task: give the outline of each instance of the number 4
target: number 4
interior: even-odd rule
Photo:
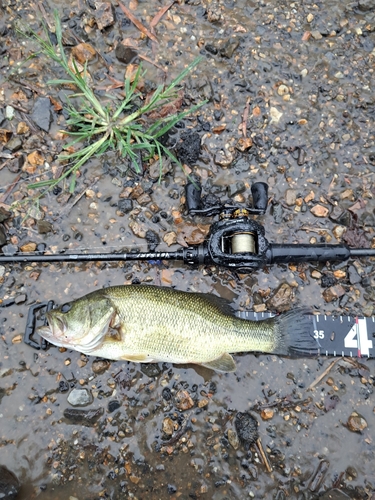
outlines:
[[[372,340],[368,339],[367,330],[367,322],[365,318],[359,318],[353,326],[345,337],[344,342],[345,348],[354,348],[359,350],[361,355],[369,356],[370,352],[368,350],[373,348],[373,344]]]

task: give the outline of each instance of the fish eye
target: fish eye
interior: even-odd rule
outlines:
[[[63,304],[60,309],[62,313],[66,313],[70,311],[72,307],[73,306],[69,303],[65,303],[67,304]]]

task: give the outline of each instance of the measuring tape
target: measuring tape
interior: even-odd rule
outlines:
[[[340,316],[314,315],[307,315],[310,319],[310,333],[318,342],[320,346],[320,355],[333,356],[358,357],[375,357],[375,350],[373,338],[375,340],[375,317],[364,318],[362,317]],[[33,336],[38,326],[46,324],[45,313],[55,307],[54,301],[51,301],[30,306],[28,315],[24,337],[24,342],[36,349],[45,349],[47,345],[43,338],[41,344],[39,339],[34,339]],[[238,311],[234,314],[241,319],[256,321],[269,318],[275,315],[266,312],[258,313],[251,311]]]
[[[358,357],[375,357],[375,350],[373,338],[375,340],[375,317],[370,317],[366,318],[362,317],[340,316],[336,317],[319,314],[315,315],[312,314],[307,316],[311,319],[310,326],[310,332],[313,337],[316,338],[320,346],[320,355],[333,356]],[[236,312],[236,316],[243,319],[257,321],[274,316],[269,313],[257,313],[250,311]]]

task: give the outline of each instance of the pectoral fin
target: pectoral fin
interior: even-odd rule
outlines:
[[[225,372],[234,372],[236,368],[236,365],[234,360],[232,356],[228,353],[224,353],[223,355],[216,359],[212,361],[204,363],[201,363],[201,365],[214,370],[216,371]]]

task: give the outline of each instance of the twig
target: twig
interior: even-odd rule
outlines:
[[[331,362],[331,363],[327,368],[317,379],[308,386],[307,390],[311,390],[331,371],[335,364],[339,362],[342,358],[338,358]]]
[[[158,41],[156,37],[135,17],[129,9],[122,4],[120,0],[119,1],[119,5],[120,7],[123,12],[138,29],[152,40],[158,43]]]
[[[148,57],[138,53],[138,57],[139,57],[144,60],[148,62],[164,72],[165,73],[167,73],[167,71],[161,66],[154,61],[153,61],[149,58]]]
[[[241,126],[242,130],[243,137],[246,138],[247,132],[247,122],[249,114],[250,100],[250,99],[248,96],[246,103],[243,114]]]
[[[2,170],[7,164],[10,160],[10,158],[8,159],[0,165],[0,170]]]
[[[263,463],[267,470],[267,472],[272,472],[272,468],[269,462],[268,458],[265,453],[262,445],[260,437],[259,436],[255,444],[258,451],[261,456]]]
[[[190,422],[186,420],[185,422],[177,432],[167,441],[163,442],[163,446],[168,446],[176,443],[187,431],[192,429]]]
[[[159,23],[161,19],[168,10],[173,6],[176,1],[177,0],[173,0],[170,4],[165,6],[161,8],[151,21],[150,24],[150,28],[153,30],[158,23]]]
[[[8,188],[5,192],[0,199],[0,202],[3,203],[5,202],[7,198],[14,188],[18,183],[21,177],[21,172],[16,178],[14,182],[10,184]]]
[[[99,177],[96,177],[89,185],[84,187],[82,190],[69,205],[66,205],[61,211],[59,215],[59,217],[65,216],[65,215],[71,211],[71,210],[78,202],[83,196],[87,190],[92,188],[96,183],[99,179]]]
[[[27,114],[31,112],[30,111],[24,108],[17,104],[13,103],[12,102],[11,106],[16,109],[22,112]]]

